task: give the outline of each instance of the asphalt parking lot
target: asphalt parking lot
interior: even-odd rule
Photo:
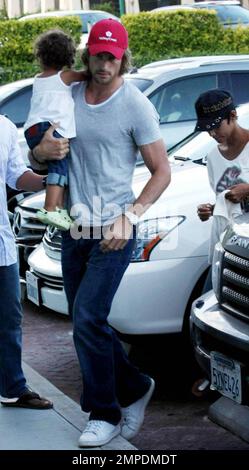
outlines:
[[[173,338],[173,345],[171,340],[164,340],[165,344],[156,350],[155,346],[146,348],[137,346],[131,354],[131,358],[144,371],[152,375],[156,380],[156,391],[147,409],[145,422],[138,436],[133,439],[132,443],[141,450],[249,450],[249,444],[208,420],[207,414],[209,405],[218,398],[213,393],[204,399],[196,399],[191,393],[191,381],[184,375],[181,366],[181,345]],[[29,365],[67,395],[78,403],[81,391],[81,377],[76,355],[73,344],[71,324],[68,318],[45,309],[40,309],[27,301],[24,305],[23,352],[23,359]]]

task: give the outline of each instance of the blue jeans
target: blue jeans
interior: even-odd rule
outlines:
[[[0,266],[0,287],[1,291],[0,314],[0,395],[9,398],[18,397],[27,390],[25,378],[22,370],[21,361],[22,335],[22,329],[21,325],[22,319],[22,310],[20,302],[20,290],[18,268],[17,264],[13,264],[9,266]]]
[[[124,249],[103,254],[99,246],[100,240],[91,239],[87,240],[83,239],[77,240],[72,239],[69,232],[62,232],[62,266],[65,289],[69,305],[69,310],[73,320],[73,331],[74,341],[81,369],[83,380],[83,392],[81,398],[81,406],[83,410],[90,413],[90,419],[95,419],[107,421],[113,424],[117,424],[121,418],[120,406],[125,407],[142,397],[147,391],[150,385],[149,378],[141,373],[129,361],[116,334],[106,321],[111,308],[112,301],[128,265],[134,245],[134,239],[129,240]]]
[[[60,160],[48,160],[48,169],[47,184],[54,185],[58,185],[62,187],[66,186],[68,183],[68,154],[64,159]],[[30,149],[32,149],[37,146],[40,142],[44,134],[51,126],[50,122],[40,122],[27,129],[24,134],[28,145]],[[57,138],[63,138],[55,129],[52,135]]]

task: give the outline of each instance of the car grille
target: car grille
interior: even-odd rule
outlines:
[[[45,274],[39,272],[33,269],[32,268],[32,272],[42,281],[42,286],[46,286],[44,285],[51,287],[61,290],[63,290],[63,282],[62,277],[52,276]]]
[[[43,246],[46,253],[50,258],[58,260],[61,260],[61,232],[57,228],[50,226],[49,225],[46,229],[43,239]]]
[[[224,310],[239,318],[249,322],[249,260],[243,258],[228,252],[225,252],[223,260],[220,291],[221,293],[220,304]]]
[[[14,214],[12,228],[15,238],[17,244],[30,246],[34,246],[38,245],[41,241],[45,230],[45,225],[38,220],[36,216],[36,211],[29,209],[24,209],[20,206],[16,206]]]

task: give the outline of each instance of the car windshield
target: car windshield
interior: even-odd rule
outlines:
[[[227,25],[231,24],[235,24],[239,23],[244,24],[249,23],[249,10],[243,8],[238,5],[210,5],[207,9],[212,9],[216,11],[219,18],[222,23]],[[205,8],[200,5],[199,5],[198,8]]]
[[[112,17],[114,18],[111,14],[102,12],[93,13],[89,12],[90,13],[85,13],[79,14],[82,24],[82,32],[84,33],[88,33],[89,31],[89,26],[92,25],[98,21],[106,18],[110,18]]]
[[[168,155],[173,157],[177,160],[192,160],[198,163],[205,163],[207,155],[212,149],[216,144],[214,139],[209,136],[207,132],[203,132],[195,131],[184,138],[184,139],[168,150]],[[247,129],[249,128],[249,108],[248,104],[244,104],[237,108],[238,116],[238,121],[240,126]]]
[[[80,18],[82,25],[82,33],[88,33],[91,26],[98,21],[107,18],[119,19],[116,16],[109,13],[108,12],[96,11],[83,12],[81,13],[76,10],[71,12],[69,11],[49,12],[42,14],[38,14],[30,15],[19,18],[19,20],[27,20],[40,19],[52,17],[57,17],[61,18],[65,16],[75,16]]]
[[[18,91],[19,88],[18,87],[14,88],[11,83],[10,85],[4,85],[0,87],[0,102],[1,102],[10,95],[13,94],[14,91]]]

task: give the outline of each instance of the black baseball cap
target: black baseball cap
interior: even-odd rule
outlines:
[[[208,131],[220,127],[221,121],[227,117],[228,112],[235,109],[235,105],[232,97],[230,93],[225,90],[221,89],[211,89],[201,94],[197,100],[195,106],[197,117],[197,123],[195,129],[197,131]]]

